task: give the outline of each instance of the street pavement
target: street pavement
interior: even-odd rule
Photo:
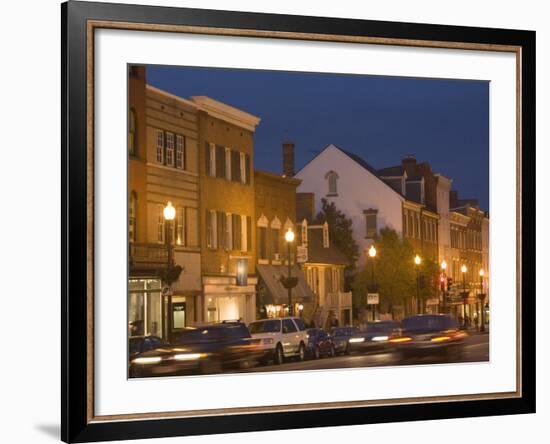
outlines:
[[[409,358],[405,360],[400,359],[398,354],[390,352],[381,352],[359,353],[328,358],[323,358],[315,360],[306,360],[301,362],[294,360],[290,360],[281,365],[258,366],[240,370],[243,372],[259,372],[303,370],[371,367],[380,366],[413,365],[422,365],[438,363],[475,362],[489,361],[489,335],[486,333],[472,333],[466,340],[462,357],[459,361],[444,361],[433,356],[426,356]]]

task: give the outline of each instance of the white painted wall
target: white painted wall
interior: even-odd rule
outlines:
[[[366,226],[364,210],[371,208],[378,209],[378,229],[385,227],[394,228],[401,236],[402,232],[402,204],[403,198],[390,187],[360,165],[334,145],[330,145],[295,175],[302,181],[297,192],[315,192],[315,201],[316,211],[320,211],[322,198],[326,198],[351,219],[353,224],[354,237],[359,246],[360,256],[359,264],[365,263],[365,251],[370,245],[370,240],[365,238],[366,232]],[[328,171],[335,171],[338,175],[338,195],[328,197],[328,182],[325,177]]]

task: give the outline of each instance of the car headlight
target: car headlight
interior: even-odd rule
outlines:
[[[386,341],[390,338],[387,336],[376,336],[371,339],[374,342],[381,342]]]
[[[265,345],[270,345],[274,343],[274,339],[272,338],[263,338],[262,340],[262,344]]]
[[[349,343],[360,343],[365,341],[365,338],[363,337],[358,337],[354,338],[351,338],[349,339]]]
[[[184,353],[182,354],[178,354],[174,355],[173,359],[181,361],[185,361],[196,360],[203,358],[207,356],[207,354],[203,353]]]
[[[161,361],[161,357],[138,357],[133,360],[132,363],[137,364],[155,364]]]

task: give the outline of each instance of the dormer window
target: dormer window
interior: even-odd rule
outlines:
[[[327,196],[337,196],[338,194],[337,185],[338,177],[339,179],[338,174],[334,171],[330,171],[325,175],[325,179],[327,180],[328,189]]]

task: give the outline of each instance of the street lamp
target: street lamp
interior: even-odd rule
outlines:
[[[288,304],[289,316],[293,315],[292,314],[292,297],[291,274],[291,245],[294,241],[295,235],[290,227],[285,234],[285,241],[287,242],[288,264],[288,281],[287,279],[288,284],[287,288],[288,294]]]
[[[442,276],[441,279],[441,287],[443,302],[443,311],[445,314],[447,310],[446,303],[446,290],[445,285],[446,287],[446,274],[447,264],[445,260],[444,259],[441,263]]]
[[[171,202],[169,201],[163,210],[163,215],[166,222],[165,227],[165,241],[168,253],[168,260],[167,269],[170,270],[174,265],[171,234],[172,234],[172,229],[171,225],[176,215],[176,211]],[[170,314],[168,317],[168,321],[165,328],[165,338],[169,339],[171,334],[173,325],[172,310],[172,297],[171,291],[162,298],[167,298],[166,302],[163,300],[163,314],[165,309],[165,302],[167,305],[168,311]]]
[[[483,332],[485,331],[485,303],[484,305],[485,294],[483,293],[484,287],[483,289],[484,270],[480,268],[479,272],[480,282],[480,292],[478,296],[480,302],[481,320],[480,331]]]
[[[172,240],[171,237],[172,231],[171,222],[175,219],[176,211],[171,202],[169,201],[163,210],[164,219],[167,221],[165,230],[166,234],[166,241],[168,252],[168,264],[170,268],[173,264]]]
[[[371,286],[375,293],[376,289],[374,277],[374,269],[375,265],[374,262],[377,252],[376,248],[372,244],[368,250],[368,254],[371,259],[372,259],[371,264]],[[373,321],[375,321],[376,315],[375,310],[376,312],[376,304],[372,304],[372,313]]]
[[[463,326],[466,327],[466,307],[468,296],[467,298],[466,287],[466,282],[465,277],[466,279],[467,266],[462,264],[461,269],[463,285],[463,295],[462,293],[463,299]]]
[[[416,290],[417,312],[422,313],[422,308],[418,305],[421,305],[419,291],[419,267],[421,263],[421,259],[419,255],[417,253],[414,259],[414,260],[416,271]],[[420,312],[418,309],[420,308]]]

